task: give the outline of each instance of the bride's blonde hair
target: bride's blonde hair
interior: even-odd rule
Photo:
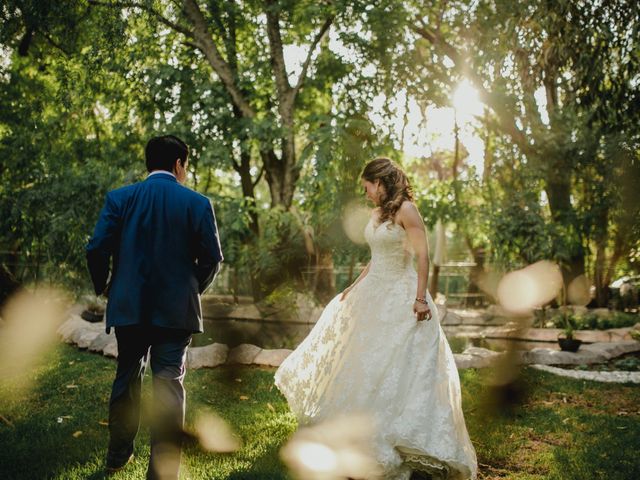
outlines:
[[[384,157],[379,157],[369,162],[365,167],[361,176],[365,180],[371,182],[380,181],[384,188],[380,201],[381,214],[380,219],[381,223],[389,220],[393,220],[402,203],[406,200],[413,201],[413,194],[411,185],[407,176],[397,164],[388,158]]]

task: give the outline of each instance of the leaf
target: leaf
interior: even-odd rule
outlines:
[[[78,430],[78,431],[75,432],[71,435],[75,438],[77,438],[80,437],[83,433],[83,432]]]
[[[244,401],[249,399],[249,397],[247,396],[241,395],[239,398],[239,399]]]

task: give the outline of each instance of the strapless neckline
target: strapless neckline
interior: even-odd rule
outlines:
[[[406,230],[400,225],[389,219],[377,225],[374,222],[373,218],[370,218],[370,223],[372,227],[374,233],[381,227],[385,224],[391,222],[395,227],[399,228],[401,232],[406,233]]]

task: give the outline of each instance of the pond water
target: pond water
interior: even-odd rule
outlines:
[[[223,343],[233,347],[243,343],[250,343],[268,349],[276,349],[281,348],[294,349],[310,332],[315,324],[305,324],[285,322],[246,320],[216,319],[204,319],[204,334],[194,335],[192,346],[202,346],[214,343]],[[557,343],[543,342],[531,342],[516,340],[480,338],[468,337],[457,332],[455,327],[444,326],[444,330],[452,350],[455,353],[460,353],[468,347],[473,346],[485,348],[496,351],[503,351],[509,348],[513,348],[517,350],[528,350],[539,347],[558,349]]]

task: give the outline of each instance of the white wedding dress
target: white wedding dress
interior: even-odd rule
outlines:
[[[439,322],[438,311],[429,294],[427,298],[433,318],[418,323],[412,310],[417,286],[417,274],[407,246],[406,231],[389,220],[376,227],[370,220],[364,232],[371,249],[370,271],[352,290],[343,301],[337,296],[328,304],[311,332],[280,366],[275,375],[275,381],[301,425],[315,424],[346,415],[367,413],[374,421],[375,434],[372,440],[376,459],[384,473],[384,478],[408,479],[412,470],[428,472],[435,478],[461,479],[475,479],[477,474],[476,453],[468,435],[461,407],[460,383],[454,357]]]

